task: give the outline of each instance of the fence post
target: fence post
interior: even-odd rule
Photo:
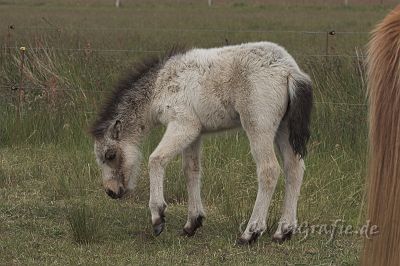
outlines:
[[[5,54],[10,53],[11,39],[11,31],[15,28],[14,25],[9,25],[7,31],[5,45],[5,51],[4,49]]]
[[[21,58],[20,61],[20,81],[18,91],[19,92],[18,101],[17,111],[18,119],[19,119],[22,107],[23,101],[24,103],[25,94],[23,86],[23,78],[24,70],[25,52],[26,48],[24,47],[20,47]]]
[[[328,36],[333,36],[337,33],[333,30],[326,33],[326,44],[325,51],[325,55],[329,55],[329,39],[330,37]]]
[[[19,93],[17,101],[16,120],[16,134],[13,134],[13,138],[12,141],[15,142],[21,131],[21,118],[22,108],[22,104],[24,100],[23,80],[24,65],[25,57],[25,52],[26,48],[24,47],[20,47],[21,58],[20,65],[20,81],[18,89],[18,93]]]
[[[84,51],[86,59],[87,60],[89,59],[92,53],[92,49],[90,41],[86,41],[88,42],[86,43]]]
[[[118,9],[121,5],[121,0],[116,0],[115,5]]]
[[[212,5],[212,0],[208,0],[208,6],[211,7]]]

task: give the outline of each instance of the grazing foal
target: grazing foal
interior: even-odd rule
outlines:
[[[128,190],[132,190],[135,185],[135,175],[138,169],[140,156],[139,145],[152,128],[160,124],[165,125],[166,129],[164,136],[149,158],[150,192],[149,204],[154,232],[157,236],[163,231],[165,223],[164,214],[167,205],[164,200],[163,185],[166,166],[171,159],[181,153],[183,157],[183,168],[187,177],[188,199],[188,218],[183,230],[184,234],[192,236],[201,224],[205,215],[201,199],[200,186],[200,155],[201,138],[203,134],[239,127],[244,129],[250,141],[251,151],[257,166],[258,190],[253,211],[245,231],[237,242],[243,244],[254,242],[265,230],[268,209],[280,173],[280,169],[274,150],[275,141],[283,158],[286,187],[283,211],[279,226],[273,238],[278,241],[282,241],[289,237],[296,226],[296,211],[304,170],[303,158],[306,153],[306,145],[310,135],[309,130],[310,115],[312,107],[312,94],[310,78],[300,70],[293,58],[281,47],[271,42],[260,42],[209,49],[195,49],[184,52],[173,52],[163,59],[151,60],[121,81],[90,130],[95,139],[95,152],[98,164],[102,168],[104,188],[111,198],[120,198]]]

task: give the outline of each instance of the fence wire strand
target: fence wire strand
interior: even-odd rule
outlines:
[[[89,52],[110,53],[121,53],[125,52],[132,53],[157,53],[161,54],[166,52],[166,50],[151,50],[129,49],[109,49],[87,48],[69,48],[47,47],[26,47],[27,52],[32,51],[40,52],[41,51],[55,51],[78,52],[84,52],[91,53]],[[355,58],[364,59],[366,55],[361,55],[339,54],[306,54],[292,53],[293,56],[304,57],[334,57]],[[21,47],[13,46],[8,46],[3,49],[14,50],[19,50]]]
[[[1,89],[5,89],[11,91],[17,91],[21,89],[25,91],[25,93],[28,93],[34,91],[48,92],[51,89],[44,87],[25,86],[21,88],[20,88],[16,85],[3,85],[5,84],[1,85],[0,86]],[[92,89],[70,88],[57,88],[53,90],[55,92],[59,91],[64,92],[69,92],[88,93],[93,92],[110,93],[113,91],[111,90],[100,90]],[[315,104],[330,105],[335,105],[356,106],[367,106],[367,104],[365,103],[354,103],[338,102],[316,101],[314,101]]]

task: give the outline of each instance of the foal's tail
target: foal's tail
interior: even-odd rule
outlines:
[[[310,131],[309,129],[311,112],[313,103],[312,88],[312,83],[309,77],[305,74],[297,70],[289,74],[288,79],[289,101],[288,109],[285,118],[288,122],[289,132],[289,141],[296,155],[297,154],[303,158],[307,152],[307,143],[310,137]]]

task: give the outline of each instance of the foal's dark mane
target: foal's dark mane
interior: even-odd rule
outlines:
[[[181,46],[174,46],[163,56],[156,56],[148,57],[138,62],[123,75],[118,82],[113,91],[106,99],[101,110],[99,111],[97,119],[89,129],[89,133],[96,138],[102,137],[118,113],[118,106],[121,101],[128,93],[135,96],[135,98],[141,98],[150,92],[143,91],[148,88],[141,86],[133,86],[148,74],[158,69],[171,57],[178,54],[184,53],[187,50]]]

